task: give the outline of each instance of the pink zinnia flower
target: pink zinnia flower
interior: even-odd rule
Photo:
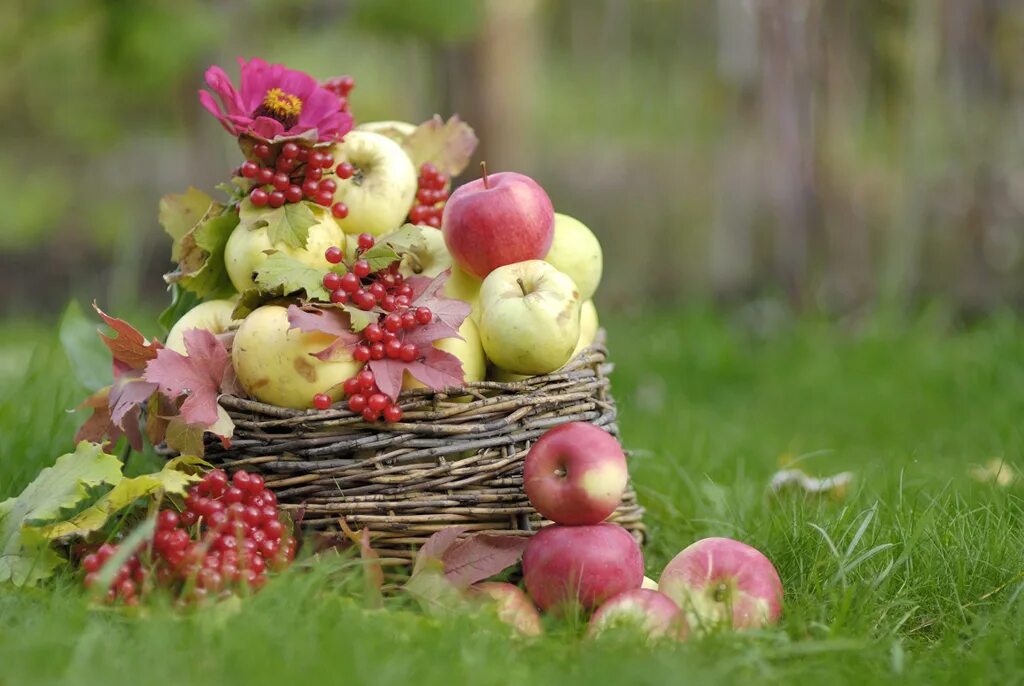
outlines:
[[[219,105],[209,91],[201,90],[198,95],[202,105],[217,118],[228,132],[235,136],[248,135],[268,141],[290,138],[308,138],[318,142],[337,141],[353,128],[353,119],[348,112],[343,111],[344,101],[338,94],[321,86],[309,75],[277,64],[271,65],[260,59],[248,61],[239,58],[240,70],[240,91],[236,90],[226,73],[219,66],[212,66],[206,71],[205,79],[208,86],[220,99]]]

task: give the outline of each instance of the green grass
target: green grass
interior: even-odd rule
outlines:
[[[786,589],[785,616],[779,628],[746,634],[721,634],[680,645],[650,647],[627,637],[591,642],[578,638],[573,627],[554,623],[540,642],[516,641],[488,616],[425,617],[398,599],[381,611],[364,609],[355,564],[344,559],[291,571],[233,612],[215,608],[186,615],[158,606],[143,620],[91,608],[72,577],[30,592],[0,589],[0,684],[89,683],[203,684],[246,683],[528,684],[809,683],[1018,683],[1024,675],[1022,592],[1024,588],[1024,510],[1019,492],[977,483],[966,474],[970,466],[997,457],[1019,465],[1024,442],[1018,418],[1024,415],[1024,327],[1009,317],[997,317],[963,331],[950,327],[939,312],[903,326],[878,322],[840,328],[810,321],[759,335],[719,317],[693,312],[609,320],[624,441],[636,452],[631,470],[647,510],[653,540],[646,551],[649,574],[655,577],[673,553],[703,535],[738,536],[763,550],[777,565]],[[65,413],[81,395],[51,334],[33,330],[39,345],[22,381],[4,376],[0,417],[0,498],[17,491],[56,455],[69,449],[77,417]],[[768,496],[766,482],[784,459],[796,459],[813,474],[853,470],[858,479],[845,501]]]

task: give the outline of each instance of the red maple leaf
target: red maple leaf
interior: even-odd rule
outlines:
[[[115,444],[123,435],[127,435],[129,442],[133,449],[141,451],[143,446],[141,432],[139,428],[139,410],[137,406],[130,409],[122,419],[121,425],[126,417],[129,421],[124,429],[111,420],[109,397],[112,388],[108,386],[96,392],[80,404],[76,410],[92,409],[92,414],[79,429],[75,437],[75,442],[86,441],[97,443]]]
[[[114,375],[119,376],[133,369],[143,369],[149,361],[155,359],[159,350],[164,346],[158,341],[149,341],[137,330],[125,321],[109,316],[98,307],[94,301],[93,307],[109,327],[114,330],[116,336],[112,337],[100,332],[100,337],[113,356]]]
[[[288,317],[291,328],[298,329],[303,332],[317,332],[335,336],[335,340],[324,349],[314,354],[315,358],[325,361],[331,360],[341,351],[346,350],[350,353],[361,338],[351,330],[351,322],[349,314],[340,308],[322,308],[311,306],[300,307],[292,304],[288,309]]]
[[[458,588],[464,589],[475,583],[500,573],[517,562],[527,546],[528,539],[523,536],[479,533],[467,537],[455,543],[443,553],[444,573],[447,580]]]
[[[452,354],[431,346],[419,359],[409,362],[393,359],[372,360],[368,364],[381,391],[396,401],[401,390],[404,373],[407,371],[420,382],[437,391],[461,386],[465,380],[461,360]]]
[[[144,379],[159,386],[159,391],[173,401],[185,395],[185,400],[179,408],[180,416],[186,424],[205,427],[213,426],[218,420],[218,396],[230,365],[230,358],[222,343],[210,331],[203,329],[193,329],[185,332],[184,339],[187,356],[165,348],[160,350],[155,358],[146,365]]]
[[[130,413],[148,402],[150,398],[157,390],[157,384],[145,380],[142,376],[142,371],[133,369],[115,378],[110,390],[109,401],[110,419],[118,427],[124,429],[123,419]],[[137,419],[137,411],[135,415]]]
[[[436,323],[442,323],[453,329],[456,333],[446,336],[438,336],[444,338],[456,335],[462,324],[471,311],[471,305],[461,300],[446,297],[440,293],[451,272],[450,268],[431,278],[420,276],[409,277],[406,281],[414,291],[410,307],[428,307],[434,315]]]

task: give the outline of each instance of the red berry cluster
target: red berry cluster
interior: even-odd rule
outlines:
[[[262,476],[242,471],[236,472],[230,482],[224,470],[213,470],[188,492],[183,513],[169,507],[158,512],[156,532],[150,548],[134,555],[119,568],[107,595],[108,600],[135,604],[151,579],[161,586],[187,592],[190,600],[197,600],[241,587],[256,589],[265,584],[267,569],[279,570],[287,566],[295,556],[295,541],[281,522],[275,494],[266,488]],[[100,569],[117,550],[117,545],[105,544],[81,561],[86,574],[84,582],[87,587],[95,583]]]
[[[386,313],[399,312],[409,307],[413,293],[412,287],[405,283],[404,277],[398,273],[398,261],[383,270],[372,272],[368,261],[361,258],[362,254],[374,247],[376,241],[371,234],[359,234],[356,259],[351,265],[347,265],[347,272],[342,274],[332,271],[327,272],[323,278],[323,286],[330,294],[330,301],[337,304],[351,303],[366,312],[378,307]],[[340,264],[344,256],[340,247],[332,246],[325,251],[325,259],[332,264]]]
[[[345,381],[343,386],[345,393],[348,397],[347,405],[350,410],[361,414],[365,421],[372,422],[382,418],[389,423],[394,423],[400,421],[402,417],[402,409],[378,388],[372,371],[364,369],[355,376]]]
[[[447,188],[450,179],[448,175],[442,173],[431,162],[426,162],[421,166],[415,203],[409,214],[409,221],[414,224],[431,226],[435,228],[440,228],[444,204],[450,195]]]
[[[281,147],[259,142],[252,148],[256,160],[248,160],[241,165],[239,171],[242,176],[252,182],[249,197],[254,206],[278,208],[287,203],[296,203],[306,199],[323,206],[332,206],[332,214],[339,219],[348,215],[348,208],[342,203],[332,204],[338,181],[330,176],[333,172],[341,179],[351,178],[355,170],[350,163],[342,162],[333,170],[335,160],[329,152],[287,141]]]
[[[342,101],[340,111],[349,113],[350,109],[348,98],[355,85],[355,81],[353,77],[349,76],[343,76],[341,77],[333,78],[322,84],[325,89],[334,93],[340,97]]]

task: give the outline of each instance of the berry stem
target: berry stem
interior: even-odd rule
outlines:
[[[480,165],[482,172],[482,178],[483,184],[485,189],[489,189],[487,169],[486,161],[481,161]]]

